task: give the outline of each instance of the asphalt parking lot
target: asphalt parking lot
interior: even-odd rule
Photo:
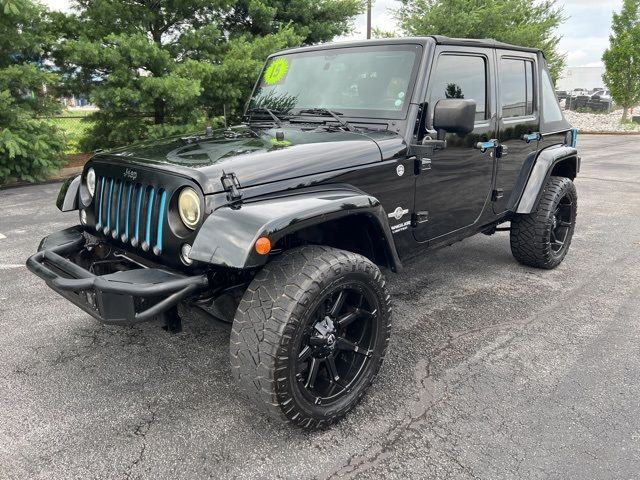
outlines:
[[[336,479],[340,478],[627,479],[640,477],[640,145],[640,137],[584,136],[579,141],[584,164],[577,184],[579,194],[578,227],[566,262],[552,272],[519,266],[510,255],[508,233],[476,237],[426,256],[396,276],[389,274],[394,306],[393,337],[379,380],[352,414],[329,431],[307,432],[277,425],[246,407],[232,381],[228,365],[228,329],[190,315],[181,334],[170,335],[152,323],[133,328],[103,326],[47,288],[23,266],[43,235],[76,223],[76,213],[62,214],[54,206],[59,184],[0,190],[0,478],[151,478],[158,479],[231,478]]]

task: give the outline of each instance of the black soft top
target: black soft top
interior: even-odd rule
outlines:
[[[296,48],[278,52],[271,56],[317,50],[337,48],[363,46],[384,45],[411,44],[419,44],[423,45],[430,44],[477,47],[490,48],[498,48],[508,50],[521,51],[535,53],[542,52],[538,49],[513,45],[497,41],[493,39],[478,39],[454,38],[437,35],[432,36],[418,37],[387,38],[366,40],[360,40],[328,43],[311,46]]]
[[[518,46],[502,42],[492,39],[478,39],[456,38],[447,37],[445,36],[434,35],[429,38],[433,38],[438,45],[468,46],[494,48],[513,50],[535,53],[541,52],[540,49]]]

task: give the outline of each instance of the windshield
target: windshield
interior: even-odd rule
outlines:
[[[406,116],[421,51],[420,45],[393,45],[339,48],[305,52],[278,56],[270,59],[263,72],[259,82],[249,103],[249,108],[269,108],[275,112],[294,115],[308,109],[328,109],[345,116],[356,117],[399,119]]]

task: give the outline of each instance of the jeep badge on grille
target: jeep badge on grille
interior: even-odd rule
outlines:
[[[135,181],[137,177],[138,173],[135,171],[130,169],[126,169],[124,172],[123,176],[133,181]]]

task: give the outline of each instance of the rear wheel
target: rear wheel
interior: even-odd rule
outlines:
[[[551,269],[559,265],[567,254],[574,233],[577,210],[577,192],[574,183],[568,178],[551,176],[546,185],[536,211],[529,214],[515,216],[511,223],[511,249],[514,256],[520,263],[538,268]]]
[[[390,298],[386,291],[384,279],[378,268],[366,258],[356,254],[322,246],[307,246],[287,252],[265,266],[246,291],[235,316],[230,345],[230,355],[232,370],[241,388],[254,404],[274,417],[306,427],[317,427],[332,423],[348,412],[362,397],[378,372],[387,347],[390,330]]]

